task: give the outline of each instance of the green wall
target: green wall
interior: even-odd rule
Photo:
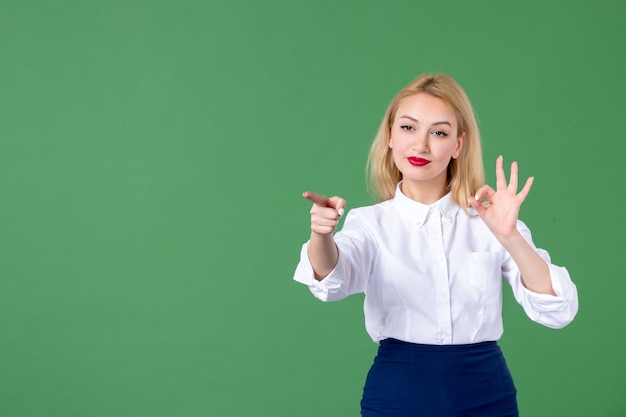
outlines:
[[[538,245],[549,249],[555,263],[567,266],[580,292],[580,314],[569,327],[555,332],[528,321],[506,291],[503,347],[518,387],[523,416],[626,416],[624,281],[619,260],[624,258],[623,189],[626,3],[622,1],[285,1],[70,1],[0,0],[0,417],[243,416],[357,416],[363,382],[376,348],[364,331],[361,296],[326,305],[291,280],[301,245],[309,236],[308,202],[300,196],[305,189],[344,196],[351,207],[369,204],[364,182],[365,157],[385,108],[396,91],[421,72],[447,72],[457,79],[470,94],[480,121],[489,181],[493,183],[493,162],[498,154],[520,163],[521,176],[536,175],[535,185],[521,212]]]

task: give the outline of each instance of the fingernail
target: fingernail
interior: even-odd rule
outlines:
[[[339,218],[340,217],[342,217],[344,213],[345,209],[343,208],[342,208],[338,209]]]

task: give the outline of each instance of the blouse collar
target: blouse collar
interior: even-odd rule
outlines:
[[[438,211],[443,219],[450,223],[453,221],[460,207],[453,202],[450,192],[437,201],[429,205],[420,203],[404,195],[401,190],[401,181],[397,186],[393,202],[400,212],[421,227],[425,223],[430,212]]]

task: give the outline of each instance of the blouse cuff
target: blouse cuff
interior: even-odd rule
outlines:
[[[578,308],[576,287],[569,278],[569,274],[566,268],[550,264],[549,267],[552,287],[556,295],[542,294],[532,292],[522,285],[524,291],[533,311],[530,318],[536,321],[541,322],[549,327],[560,328],[568,324],[574,317]]]
[[[337,296],[341,289],[343,282],[340,278],[338,271],[341,260],[341,255],[336,266],[323,280],[319,281],[315,278],[314,272],[308,256],[308,242],[302,246],[300,257],[300,261],[296,269],[294,280],[308,286],[312,294],[317,298],[323,301],[333,301],[342,298]]]

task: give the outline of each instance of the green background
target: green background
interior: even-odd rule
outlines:
[[[580,311],[573,324],[560,331],[546,329],[528,320],[506,290],[503,348],[516,382],[523,416],[626,416],[625,382],[624,242],[623,189],[626,5],[624,1],[283,1],[54,1],[0,0],[0,417],[201,416],[358,416],[362,385],[377,347],[365,333],[359,295],[338,303],[321,304],[291,278],[309,229],[308,202],[300,196],[306,190],[346,197],[349,207],[370,204],[364,181],[365,156],[388,102],[400,88],[422,72],[447,72],[458,80],[471,97],[481,125],[488,180],[492,183],[495,156],[519,160],[521,175],[537,178],[520,216],[532,229],[536,245],[549,249],[555,263],[567,266],[580,292]]]

